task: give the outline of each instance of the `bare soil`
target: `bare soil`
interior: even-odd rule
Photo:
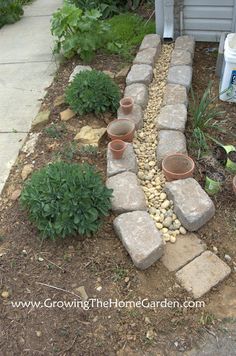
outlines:
[[[207,304],[205,309],[196,309],[160,308],[154,309],[136,308],[94,308],[86,311],[79,308],[13,308],[10,301],[43,301],[48,298],[54,301],[72,301],[77,298],[73,293],[78,294],[77,287],[84,286],[89,298],[128,300],[148,299],[153,300],[177,300],[181,302],[192,298],[176,282],[174,274],[167,271],[160,261],[145,271],[139,271],[133,265],[126,251],[114,233],[112,225],[113,216],[107,218],[101,230],[93,238],[76,237],[54,242],[47,240],[41,241],[35,228],[27,219],[27,214],[20,209],[19,202],[10,200],[13,191],[22,187],[21,171],[25,164],[34,162],[35,170],[56,159],[58,153],[67,156],[65,149],[82,126],[86,124],[105,126],[110,117],[98,118],[92,115],[81,118],[72,119],[61,128],[59,113],[67,106],[54,107],[53,103],[57,96],[63,94],[69,76],[78,60],[74,59],[61,66],[54,81],[41,107],[51,109],[51,122],[47,127],[54,123],[64,133],[58,139],[50,137],[43,128],[34,154],[28,157],[22,152],[12,171],[0,202],[0,294],[8,291],[9,297],[0,297],[0,356],[25,355],[137,355],[175,355],[191,348],[195,341],[201,338],[205,329],[212,330],[220,325],[220,321],[209,315],[207,307],[211,300],[221,289],[221,284],[201,299]],[[231,268],[236,260],[236,236],[235,198],[232,193],[230,178],[223,192],[214,198],[217,210],[215,218],[200,231],[200,236],[207,244],[209,249],[216,245],[221,258],[226,253],[232,257]],[[194,67],[194,86],[200,94],[210,77],[214,77],[216,57],[204,50],[210,45],[197,45]],[[103,139],[96,155],[89,155],[76,152],[70,161],[95,163],[105,180],[106,168],[106,152],[107,138]],[[92,64],[95,68],[117,72],[121,67],[123,62],[117,57],[107,58],[98,55]],[[234,105],[224,104],[229,118],[229,130],[235,123],[236,110]],[[198,179],[203,185],[204,177],[203,168],[198,164]],[[235,272],[223,284],[235,286]],[[124,80],[118,83],[122,90],[124,86]],[[232,138],[222,137],[232,143]],[[52,287],[62,288],[63,292]]]

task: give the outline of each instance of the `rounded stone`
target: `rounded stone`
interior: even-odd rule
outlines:
[[[172,223],[172,218],[170,217],[166,217],[163,222],[163,225],[168,228],[169,228]]]
[[[185,235],[187,232],[185,228],[181,226],[179,230],[180,234]]]
[[[160,200],[162,201],[166,199],[166,194],[165,193],[161,193],[160,196]]]
[[[156,225],[157,229],[161,230],[163,227],[164,226],[160,223],[156,223]]]
[[[170,241],[171,243],[175,243],[176,241],[176,237],[174,236],[170,236]]]

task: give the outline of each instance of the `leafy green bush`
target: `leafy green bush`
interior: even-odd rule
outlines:
[[[137,45],[140,45],[145,35],[152,33],[155,33],[155,25],[154,21],[150,21],[146,23],[143,18],[135,14],[126,13],[115,16],[111,19],[106,21],[111,26],[110,33],[110,42],[108,48],[110,52],[120,54],[126,58],[132,57],[132,52]]]
[[[14,23],[20,19],[23,14],[23,10],[22,5],[19,0],[0,0],[0,28],[4,26],[6,24],[10,24]]]
[[[109,111],[114,112],[119,108],[120,93],[118,85],[107,75],[104,73],[99,71],[93,70],[89,71],[87,70],[81,72],[77,74],[72,82],[66,90],[65,95],[65,100],[70,106],[73,111],[82,115],[88,113],[93,112],[97,114],[103,113]]]
[[[65,57],[71,57],[77,53],[79,53],[80,57],[86,62],[90,62],[94,56],[95,51],[106,46],[109,29],[109,26],[102,21],[99,21],[101,14],[97,9],[88,10],[84,12],[79,8],[72,4],[65,3],[62,8],[58,9],[53,15],[51,23],[51,32],[56,38],[56,44],[54,50],[57,53],[62,52]]]
[[[54,239],[59,237],[63,238],[67,236],[79,234],[84,235],[90,235],[96,232],[100,226],[103,218],[109,214],[109,210],[111,206],[110,199],[112,194],[112,190],[106,188],[100,176],[95,170],[93,166],[82,164],[71,164],[60,161],[49,165],[32,174],[31,179],[26,182],[22,192],[20,200],[21,206],[27,210],[29,215],[29,219],[34,223],[44,238],[48,237]]]

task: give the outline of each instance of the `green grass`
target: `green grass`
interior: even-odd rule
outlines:
[[[111,37],[112,43],[109,47],[110,51],[121,55],[125,58],[131,56],[136,46],[140,45],[145,35],[152,33],[155,33],[155,22],[153,21],[146,22],[143,18],[135,14],[128,13],[124,13],[116,16],[106,21],[111,27],[110,35]]]

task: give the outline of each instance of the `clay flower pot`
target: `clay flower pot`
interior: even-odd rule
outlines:
[[[236,151],[230,151],[227,156],[226,168],[231,172],[235,173],[236,171]]]
[[[188,156],[180,153],[177,153],[169,155],[163,159],[162,164],[162,169],[167,181],[171,181],[175,180],[188,178],[193,176],[193,172],[195,167],[194,161]]]
[[[224,183],[225,181],[225,177],[222,173],[215,171],[208,171],[206,174],[205,188],[206,192],[210,195],[214,195],[221,191]]]
[[[124,97],[124,98],[120,100],[120,106],[124,114],[127,115],[131,113],[133,109],[134,101],[135,100],[131,97]]]
[[[236,196],[236,174],[233,178],[233,190]]]
[[[127,146],[127,143],[121,140],[112,140],[108,145],[113,157],[113,158],[118,160],[122,158],[124,152]]]
[[[134,135],[135,129],[135,125],[131,120],[125,119],[116,119],[111,122],[107,127],[107,131],[108,135],[111,139],[112,140],[121,140],[127,142],[132,142]]]

